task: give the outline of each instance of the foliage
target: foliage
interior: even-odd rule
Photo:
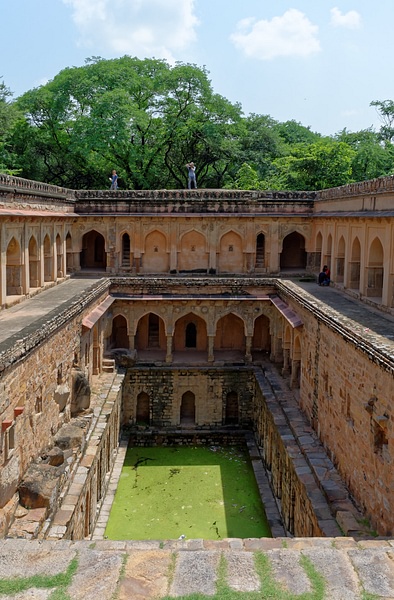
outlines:
[[[0,595],[6,594],[13,595],[23,592],[32,588],[41,588],[45,589],[56,588],[52,595],[52,598],[62,598],[65,600],[67,598],[66,589],[70,584],[73,576],[77,570],[78,564],[77,559],[73,559],[70,563],[66,571],[52,576],[48,575],[36,575],[28,577],[23,577],[4,579],[0,579]]]
[[[352,133],[345,129],[334,136],[324,137],[293,119],[280,123],[268,115],[251,114],[245,117],[238,103],[233,104],[213,91],[206,69],[182,62],[170,65],[164,60],[125,57],[109,60],[98,57],[87,58],[85,66],[65,68],[47,84],[31,90],[15,100],[4,82],[0,81],[0,170],[28,178],[77,189],[101,189],[109,187],[109,176],[113,168],[118,171],[120,189],[185,188],[187,180],[186,162],[194,161],[199,188],[274,189],[303,190],[320,189],[387,175],[393,173],[394,100],[372,101],[384,124],[377,133],[370,129]]]

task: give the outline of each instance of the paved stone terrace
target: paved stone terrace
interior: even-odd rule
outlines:
[[[219,582],[221,560],[225,560],[227,567],[225,582],[231,589],[239,592],[239,599],[247,592],[256,592],[256,600],[271,597],[258,589],[268,577],[259,578],[254,559],[261,554],[269,560],[276,587],[285,589],[296,596],[311,591],[311,584],[299,559],[306,556],[325,580],[325,596],[312,592],[308,600],[365,600],[394,599],[394,539],[367,539],[359,540],[349,537],[295,539],[278,537],[271,539],[232,539],[216,541],[191,540],[143,541],[33,541],[7,539],[0,542],[0,578],[22,578],[34,575],[53,576],[66,571],[73,559],[77,559],[78,565],[65,590],[69,598],[85,600],[140,600],[152,598],[181,597],[198,592],[220,600],[222,595],[214,593]],[[51,314],[99,281],[88,278],[68,281],[0,313],[0,342],[6,343],[10,336],[22,337],[28,329],[49,318]],[[299,283],[314,298],[320,307],[324,304],[334,311],[340,311],[344,318],[354,321],[358,330],[367,336],[374,335],[392,347],[393,319],[374,310],[332,288],[322,288],[312,283]],[[21,600],[30,599],[40,600],[49,599],[56,587],[36,588],[32,584],[24,591],[13,595],[0,591],[0,598]]]
[[[4,540],[0,547],[0,578],[24,578],[36,575],[49,577],[66,571],[72,561],[76,559],[78,567],[63,589],[68,598],[75,600],[140,600],[184,597],[197,593],[220,600],[229,597],[220,592],[216,594],[217,584],[223,590],[223,584],[240,594],[234,596],[242,600],[247,592],[256,592],[249,600],[262,600],[266,598],[290,599],[283,591],[291,593],[291,599],[309,591],[309,600],[373,600],[394,598],[394,541],[386,540],[357,542],[350,538],[276,539],[228,539],[220,541],[187,540],[162,542],[104,541],[94,543],[82,541],[30,542],[19,540]],[[56,584],[46,589],[37,587],[32,586],[13,596],[0,594],[0,598],[20,600],[46,600],[56,589]],[[324,579],[324,594],[314,591],[303,564],[305,558]],[[260,577],[256,567],[255,558],[266,558],[271,568],[270,576],[266,570]],[[273,580],[277,595],[263,590],[269,578]]]

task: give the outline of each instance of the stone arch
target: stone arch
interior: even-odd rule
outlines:
[[[142,425],[150,425],[151,418],[150,415],[150,399],[149,395],[145,392],[140,392],[137,397],[136,404],[136,423]]]
[[[193,229],[183,234],[181,238],[178,253],[178,271],[183,272],[199,272],[206,273],[208,270],[208,257],[206,237],[200,232]]]
[[[258,351],[262,352],[269,353],[271,348],[270,323],[270,319],[265,315],[263,314],[256,318],[254,325],[253,335],[252,342],[252,351]]]
[[[40,287],[40,267],[38,245],[36,239],[33,234],[30,238],[28,246],[29,268],[29,288],[36,288]]]
[[[336,283],[343,283],[344,281],[345,258],[346,254],[346,246],[344,237],[342,235],[339,240],[337,250],[335,277]]]
[[[230,312],[218,320],[216,326],[216,333],[214,343],[214,349],[219,350],[226,350],[230,349],[245,350],[246,345],[245,342],[245,328],[243,320],[238,316]]]
[[[187,391],[182,395],[180,409],[180,425],[195,425],[195,412],[196,408],[195,403],[195,396],[193,392]]]
[[[124,348],[129,349],[128,324],[127,319],[123,315],[119,314],[114,317],[112,321],[111,342],[111,348]]]
[[[6,283],[7,295],[20,295],[23,293],[22,284],[22,256],[21,247],[17,239],[13,235],[7,247],[6,258]]]
[[[165,325],[163,319],[154,312],[149,312],[140,318],[137,325],[135,345],[136,350],[142,350],[155,349],[166,350],[166,342]]]
[[[157,229],[147,234],[145,240],[143,262],[142,266],[144,272],[151,273],[163,273],[169,271],[169,255],[167,251],[167,239],[164,233]]]
[[[261,269],[265,268],[265,237],[264,233],[260,232],[256,238],[256,243],[255,266],[255,270],[257,271]]]
[[[359,289],[360,285],[361,258],[361,244],[357,235],[353,240],[351,249],[350,260],[348,266],[348,287],[351,289]]]
[[[315,248],[314,257],[312,265],[314,269],[315,270],[319,272],[320,272],[321,268],[323,237],[321,231],[319,230],[316,235],[315,244]]]
[[[325,256],[324,260],[324,264],[327,265],[331,272],[332,253],[333,239],[331,233],[330,233],[327,238],[327,243]]]
[[[231,391],[226,394],[225,413],[225,425],[230,425],[234,426],[239,424],[239,404],[238,395],[236,391]]]
[[[107,265],[107,261],[105,247],[105,239],[102,234],[95,230],[88,231],[90,232],[85,233],[82,239],[82,248],[80,256],[80,264],[82,269],[92,269],[105,270]]]
[[[367,297],[381,297],[382,295],[384,275],[384,250],[383,245],[379,238],[380,237],[375,237],[370,246],[368,254],[367,277]]]
[[[57,278],[61,278],[64,276],[63,269],[63,247],[61,239],[59,232],[56,236],[55,242],[56,250],[56,258],[57,256],[56,267],[57,271],[56,276]]]
[[[124,232],[121,236],[121,266],[126,268],[131,266],[130,254],[131,246],[130,236],[128,232]]]
[[[70,233],[68,230],[66,237],[66,269],[67,273],[69,273],[73,271],[73,255],[72,242],[72,238]]]
[[[243,248],[242,239],[240,235],[231,229],[221,237],[219,246],[218,269],[220,273],[243,273]]]
[[[53,269],[53,251],[52,244],[50,239],[49,234],[46,234],[44,238],[43,244],[44,258],[44,282],[50,282],[54,280]]]
[[[286,236],[283,240],[282,247],[282,251],[280,257],[280,270],[293,269],[305,269],[307,260],[307,257],[305,247],[305,239],[303,235],[296,231],[294,231]]]
[[[199,316],[193,313],[188,313],[177,320],[175,324],[173,340],[174,340],[174,351],[184,351],[189,349],[193,349],[197,351],[206,351],[208,342],[207,333],[207,326],[205,321]],[[190,345],[193,341],[193,332],[195,335],[195,345]]]
[[[315,248],[316,252],[322,252],[323,238],[322,234],[319,230],[316,236]]]

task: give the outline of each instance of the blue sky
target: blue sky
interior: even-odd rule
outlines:
[[[2,32],[0,39],[0,76],[16,96],[51,79],[63,68],[83,65],[87,57],[115,58],[127,54],[141,58],[152,57],[195,64],[208,70],[214,92],[241,104],[245,115],[250,113],[267,114],[278,121],[295,120],[324,135],[332,135],[344,128],[352,131],[381,126],[375,109],[369,106],[372,100],[394,99],[394,37],[393,32],[394,0],[183,0],[11,0],[1,0]]]

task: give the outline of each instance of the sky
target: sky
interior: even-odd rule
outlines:
[[[394,0],[220,0],[0,0],[0,6],[3,26],[0,38],[0,78],[16,97],[31,89],[44,84],[64,68],[83,65],[87,57],[98,56],[108,59],[127,55],[145,58],[166,59],[171,65],[178,61],[206,68],[214,92],[241,106],[245,117],[249,114],[269,115],[278,122],[294,120],[324,135],[334,135],[345,128],[349,131],[358,131],[371,127],[377,131],[381,124],[377,110],[369,104],[375,100],[394,100],[394,37],[393,32]]]

